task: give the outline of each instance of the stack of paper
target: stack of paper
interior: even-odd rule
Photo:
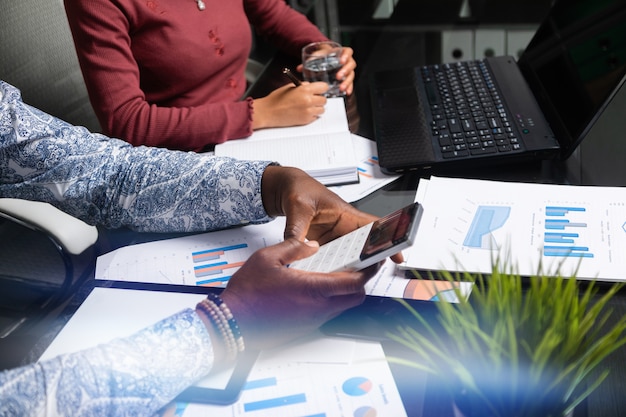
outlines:
[[[489,273],[495,260],[500,257],[500,263],[524,276],[529,276],[540,272],[549,275],[575,275],[581,279],[596,279],[608,281],[622,281],[626,279],[626,208],[626,188],[519,183],[433,177],[420,180],[416,198],[425,208],[414,245],[405,251],[405,262],[401,267],[413,269],[461,271]]]
[[[356,158],[358,162],[357,169],[359,177],[359,183],[329,187],[329,189],[337,194],[347,202],[355,202],[369,195],[375,191],[392,182],[402,175],[389,175],[382,173],[378,160],[378,155],[375,141],[353,134],[351,135]]]
[[[304,126],[265,129],[256,131],[248,138],[228,141],[215,146],[215,156],[228,156],[245,160],[269,160],[278,162],[282,165],[296,167],[305,171],[325,185],[334,185],[354,183],[360,181],[357,169],[358,162],[356,158],[350,133],[343,97],[328,99],[325,110],[322,116],[312,123]]]

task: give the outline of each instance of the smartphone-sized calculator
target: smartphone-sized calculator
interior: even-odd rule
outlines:
[[[416,202],[392,213],[341,237],[322,245],[314,255],[291,263],[289,267],[316,272],[329,272],[361,270],[399,252],[412,245],[414,240],[423,210],[421,205]]]

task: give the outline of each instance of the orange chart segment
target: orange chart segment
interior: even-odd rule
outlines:
[[[226,284],[230,278],[243,264],[249,255],[249,248],[247,242],[231,245],[193,252],[191,257],[194,263],[194,275],[196,279],[196,285],[203,286],[222,286]]]

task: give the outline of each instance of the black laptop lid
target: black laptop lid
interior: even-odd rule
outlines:
[[[626,2],[622,0],[562,0],[556,2],[519,60],[518,64],[561,145],[563,159],[568,157],[580,142],[623,81],[626,70]]]

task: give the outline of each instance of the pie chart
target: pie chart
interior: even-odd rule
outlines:
[[[376,409],[373,408],[369,406],[365,406],[358,408],[354,413],[354,417],[376,417],[377,415]]]
[[[343,391],[348,395],[353,396],[361,396],[366,394],[371,391],[372,386],[372,382],[368,379],[364,377],[354,377],[345,381],[342,386]]]

